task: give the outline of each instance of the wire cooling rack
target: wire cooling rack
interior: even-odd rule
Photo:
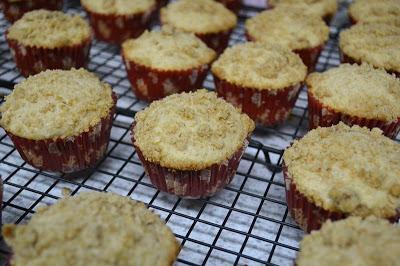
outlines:
[[[231,184],[211,198],[199,200],[185,200],[159,191],[151,185],[131,144],[129,128],[136,112],[144,108],[147,104],[137,99],[131,90],[117,47],[94,41],[90,56],[89,70],[95,72],[105,81],[111,84],[119,97],[107,155],[96,167],[78,175],[69,175],[38,171],[24,162],[3,130],[0,130],[0,171],[4,184],[4,194],[2,211],[4,223],[25,223],[40,205],[53,203],[60,198],[62,189],[69,188],[73,194],[87,190],[115,192],[144,202],[164,219],[181,243],[182,248],[177,263],[179,265],[291,265],[296,255],[303,233],[291,218],[286,207],[284,185],[281,170],[281,162],[283,151],[293,140],[306,134],[308,125],[306,92],[302,91],[289,120],[280,126],[271,128],[258,127],[240,164],[238,171]],[[4,33],[9,24],[0,16],[0,92],[4,95],[9,94],[14,85],[23,79],[16,69],[4,37]],[[322,71],[339,64],[337,43],[339,30],[347,26],[346,5],[341,3],[340,10],[330,28],[330,38],[319,59],[317,70]],[[245,41],[243,21],[261,11],[260,7],[244,6],[240,13],[240,22],[231,37],[230,45]],[[85,15],[77,3],[70,1],[66,6],[67,12]],[[214,87],[210,74],[203,85],[211,91]],[[3,245],[0,251],[3,256],[9,254],[8,248]]]

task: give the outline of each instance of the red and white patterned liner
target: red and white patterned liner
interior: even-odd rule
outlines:
[[[103,158],[107,150],[117,98],[114,92],[112,96],[114,102],[113,107],[109,109],[109,114],[100,121],[97,125],[90,127],[87,131],[75,136],[61,138],[38,140],[33,140],[17,136],[9,132],[6,132],[13,142],[15,147],[23,159],[32,166],[41,170],[66,173],[71,173],[83,170],[94,166],[99,160]]]
[[[9,0],[0,0],[1,9],[3,10],[5,18],[12,23],[20,18],[26,13],[30,11],[38,9],[57,10],[61,10],[63,7],[63,0],[30,0],[10,2]]]
[[[202,40],[208,47],[216,51],[217,54],[221,54],[228,46],[230,36],[233,29],[231,29],[224,31],[215,33],[203,34],[196,34],[196,36]]]
[[[219,0],[217,1],[223,4],[223,5],[232,11],[236,14],[238,14],[242,4],[242,0]]]
[[[61,69],[68,70],[72,68],[77,68],[86,67],[89,57],[89,53],[91,45],[91,37],[82,41],[82,43],[70,46],[64,46],[56,48],[49,48],[24,45],[15,40],[9,39],[7,38],[8,32],[6,32],[6,38],[16,65],[22,75],[26,77],[32,75],[33,75],[48,69]]]
[[[308,90],[308,102],[309,122],[309,126],[310,130],[319,127],[329,127],[337,124],[341,121],[346,124],[350,126],[354,125],[358,125],[362,127],[366,127],[371,129],[375,127],[380,128],[383,132],[384,135],[390,138],[395,138],[400,131],[400,116],[397,120],[388,122],[376,119],[371,119],[363,118],[346,114],[338,111],[336,111],[329,107],[325,106]]]
[[[294,106],[301,88],[301,84],[277,90],[259,90],[251,88],[241,87],[219,78],[215,74],[214,77],[215,87],[219,97],[222,97],[236,107],[240,109],[256,122],[262,125],[269,126],[277,125],[285,121],[289,116]]]
[[[201,88],[208,71],[210,65],[203,65],[199,67],[186,70],[178,71],[169,70],[165,71],[141,65],[130,60],[128,60],[122,55],[123,59],[131,85],[133,91],[138,98],[148,102],[166,97],[167,96],[176,93],[193,91]]]
[[[135,149],[142,164],[153,185],[160,190],[183,198],[194,199],[210,197],[230,183],[234,176],[239,165],[242,156],[247,148],[248,140],[246,139],[242,148],[235,152],[233,156],[223,162],[201,170],[179,170],[163,167],[156,163],[150,162],[145,159],[140,149],[134,144]],[[132,142],[135,143],[134,134],[135,122],[132,126]]]
[[[286,194],[286,199],[289,211],[293,219],[294,219],[301,229],[308,233],[309,233],[313,230],[319,230],[324,222],[328,220],[328,219],[333,221],[343,219],[349,216],[348,214],[337,212],[329,211],[317,206],[313,203],[307,199],[308,198],[297,189],[292,177],[288,171],[287,167],[283,163],[283,171],[285,184]],[[400,210],[395,210],[397,211],[396,215],[386,219],[393,223],[397,222],[400,217]]]
[[[136,38],[140,36],[144,31],[150,27],[151,20],[158,7],[156,5],[145,12],[129,15],[103,14],[94,12],[83,6],[88,14],[91,25],[97,39],[103,41],[114,44],[120,44],[126,40],[132,38]]]

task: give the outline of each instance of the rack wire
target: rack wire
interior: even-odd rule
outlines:
[[[87,190],[108,191],[131,197],[144,202],[164,219],[180,242],[182,249],[176,264],[180,265],[291,265],[297,253],[303,233],[291,218],[287,210],[281,166],[283,150],[295,139],[305,134],[308,126],[307,109],[307,98],[304,89],[301,93],[290,118],[285,124],[277,127],[258,127],[240,164],[238,171],[231,184],[210,199],[186,200],[159,191],[153,187],[145,173],[131,143],[129,127],[136,112],[143,109],[147,104],[137,99],[131,90],[117,47],[100,42],[94,41],[90,56],[89,70],[95,72],[103,80],[111,84],[119,97],[109,145],[106,157],[94,168],[82,173],[70,175],[39,171],[24,162],[3,130],[0,130],[0,171],[4,184],[4,191],[2,213],[4,223],[25,223],[41,204],[51,204],[61,197],[62,188],[70,188],[73,194]],[[16,69],[3,34],[9,25],[1,15],[0,20],[0,91],[4,96],[10,93],[14,85],[23,79]],[[339,13],[330,28],[330,38],[319,59],[317,70],[322,71],[339,64],[337,41],[340,30],[348,25],[343,17],[347,5],[341,3]],[[240,12],[240,22],[231,37],[230,45],[245,41],[243,21],[259,12],[262,8],[245,5]],[[65,8],[67,12],[85,15],[77,3],[69,1]],[[203,86],[211,90],[215,87],[209,74]],[[4,257],[11,253],[3,243],[0,252]]]

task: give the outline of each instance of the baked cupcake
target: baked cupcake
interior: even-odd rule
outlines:
[[[226,7],[232,11],[236,14],[238,14],[242,4],[242,0],[216,0],[221,3]]]
[[[341,219],[351,215],[356,216],[366,217],[371,215],[387,219],[395,223],[400,216],[400,144],[382,135],[382,131],[376,128],[371,130],[364,127],[354,126],[350,127],[342,123],[328,128],[320,127],[311,131],[301,139],[294,141],[293,145],[286,150],[283,155],[284,165],[284,175],[286,187],[286,196],[288,207],[293,219],[297,222],[302,229],[308,232],[319,229],[322,224],[328,219],[335,220]]]
[[[202,198],[211,196],[230,182],[235,174],[241,158],[248,144],[248,137],[254,129],[254,123],[250,118],[222,99],[217,97],[216,93],[199,90],[192,93],[175,94],[154,102],[143,111],[137,112],[132,129],[132,141],[145,170],[151,181],[159,190],[171,193],[183,198]]]
[[[154,0],[131,0],[127,1],[119,0],[115,1],[103,0],[81,0],[81,4],[88,14],[91,25],[98,40],[116,44],[119,44],[130,38],[135,38],[141,35],[150,25],[152,15],[156,11],[158,3]]]
[[[68,15],[58,11],[36,10],[27,13],[19,20],[12,25],[5,33],[7,41],[16,64],[22,75],[27,76],[36,74],[47,69],[67,69],[85,67],[88,60],[91,41],[92,37],[90,27],[84,19],[77,15]]]
[[[83,69],[73,70],[49,70],[30,77],[16,85],[12,93],[6,97],[5,101],[0,108],[1,115],[0,124],[8,134],[22,158],[31,165],[41,170],[68,173],[75,172],[95,165],[104,155],[107,149],[116,101],[116,97],[109,85],[102,82],[93,74]]]
[[[248,40],[253,41],[278,44],[289,48],[300,56],[310,72],[314,69],[320,53],[329,36],[329,29],[321,18],[305,13],[303,9],[295,8],[278,7],[271,10],[264,11],[246,21],[245,25],[246,33]]]
[[[162,266],[172,265],[179,252],[179,245],[171,231],[160,218],[159,216],[148,210],[144,204],[124,197],[113,194],[96,192],[83,192],[76,196],[61,199],[51,206],[41,208],[35,213],[27,224],[21,225],[8,224],[3,227],[3,235],[6,241],[11,247],[13,251],[11,266],[24,265],[36,265],[47,266],[62,265],[66,266],[89,265],[107,266],[112,265],[134,266],[139,265],[158,265]]]
[[[285,6],[289,8],[293,7],[298,8],[296,7],[304,8],[306,11],[323,18],[326,23],[329,23],[335,14],[338,7],[337,0],[267,0],[267,4],[269,8],[273,8],[279,6]]]
[[[374,22],[382,20],[393,19],[398,19],[400,16],[400,0],[382,0],[378,1],[374,0],[355,0],[349,7],[348,12],[349,18],[352,23],[363,22]]]
[[[212,68],[216,90],[218,95],[240,109],[258,123],[269,126],[281,123],[287,119],[293,108],[303,82],[307,73],[307,68],[303,63],[300,57],[285,47],[254,42],[235,45],[225,50],[218,60],[213,63]]]
[[[340,38],[339,45],[341,52],[341,58],[342,62],[351,63],[358,63],[365,62],[377,68],[384,68],[387,72],[396,74],[396,76],[400,77],[400,25],[395,25],[395,23],[359,23],[340,33]]]
[[[208,47],[198,38],[194,34],[174,31],[170,29],[164,29],[161,31],[146,32],[136,39],[131,39],[124,42],[122,46],[122,55],[133,90],[137,97],[142,100],[149,101],[156,100],[175,93],[200,89],[207,74],[210,64],[216,56],[215,51]]]
[[[321,266],[344,265],[362,265],[366,266],[385,265],[398,265],[398,252],[400,249],[400,227],[389,223],[385,220],[372,217],[364,219],[357,217],[352,217],[341,221],[333,222],[329,221],[323,225],[320,231],[315,231],[304,237],[300,244],[300,250],[296,262],[296,266]]]
[[[327,127],[338,123],[341,121],[351,126],[355,124],[367,127],[371,129],[377,127],[381,129],[386,136],[393,138],[397,135],[400,130],[400,79],[382,70],[375,69],[366,64],[358,65],[343,64],[336,68],[333,68],[323,73],[313,73],[309,75],[306,81],[308,89],[308,99],[309,121],[311,129],[321,126]]]
[[[193,33],[207,44],[210,48],[214,49],[217,53],[221,53],[228,45],[229,38],[232,31],[235,27],[237,23],[237,19],[236,15],[221,4],[212,0],[178,0],[161,9],[160,19],[162,24],[171,26],[177,29]]]
[[[26,13],[30,11],[39,9],[56,10],[61,10],[63,6],[63,0],[0,0],[0,6],[3,11],[5,17],[9,22],[13,22],[19,19]]]

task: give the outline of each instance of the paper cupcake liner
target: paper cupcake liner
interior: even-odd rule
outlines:
[[[109,114],[96,125],[92,127],[87,131],[75,136],[54,139],[32,140],[14,135],[10,132],[6,132],[13,142],[15,147],[23,159],[29,164],[38,169],[47,171],[67,173],[71,173],[95,166],[98,161],[103,158],[107,150],[113,118],[115,111],[115,106],[117,98],[113,92],[113,99],[114,103],[113,107],[109,110]]]
[[[49,48],[24,45],[15,40],[8,39],[6,34],[8,44],[17,67],[23,76],[27,77],[27,76],[36,74],[47,69],[63,69],[67,70],[73,68],[77,68],[86,67],[88,61],[91,42],[91,38],[86,39],[82,43],[75,45],[56,48]]]
[[[301,84],[278,90],[260,90],[249,88],[241,87],[219,78],[215,74],[214,77],[215,87],[219,97],[223,97],[224,99],[240,109],[256,122],[262,125],[271,126],[279,124],[285,121],[289,116],[294,106],[301,88]]]
[[[340,49],[340,57],[341,63],[345,63],[356,64],[361,65],[361,62],[358,60],[357,60],[346,54]],[[390,74],[395,74],[397,78],[400,78],[400,72],[396,71],[390,70],[385,69],[386,72]]]
[[[309,126],[310,130],[319,127],[329,127],[337,124],[341,121],[346,124],[350,126],[354,125],[358,125],[362,127],[366,127],[371,129],[375,127],[382,129],[384,135],[390,138],[395,138],[400,131],[400,116],[397,120],[390,122],[374,119],[361,118],[356,116],[349,115],[338,111],[336,111],[329,107],[325,106],[309,91],[308,92],[308,102],[309,122]]]
[[[202,40],[208,47],[216,51],[218,53],[216,54],[221,54],[228,46],[230,35],[233,29],[232,29],[221,32],[205,34],[196,34],[196,36]]]
[[[236,14],[238,14],[242,4],[242,0],[219,0],[217,1],[223,4],[223,5],[232,11]]]
[[[193,91],[201,88],[208,71],[210,65],[203,65],[199,67],[180,71],[165,71],[141,65],[127,59],[122,56],[127,72],[128,78],[132,86],[132,90],[139,99],[150,102],[151,101],[163,98],[174,93]]]
[[[88,14],[91,25],[97,39],[103,41],[110,43],[116,44],[120,44],[126,40],[132,38],[136,38],[140,36],[146,29],[150,27],[151,20],[155,11],[156,11],[156,6],[148,10],[148,11],[132,15],[124,15],[106,14],[102,14],[91,11],[83,6]]]
[[[213,195],[231,182],[235,174],[242,156],[248,144],[248,140],[246,139],[243,147],[234,153],[232,157],[219,164],[215,164],[203,170],[179,170],[163,167],[156,163],[150,162],[145,159],[140,149],[135,145],[134,132],[135,122],[132,126],[132,141],[140,160],[141,161],[146,173],[149,177],[152,184],[159,190],[184,198],[196,199],[201,198],[205,198]]]
[[[63,6],[63,0],[30,0],[10,2],[9,0],[0,0],[1,7],[4,13],[5,18],[12,23],[20,18],[26,13],[30,11],[38,9],[57,10],[61,10]]]

